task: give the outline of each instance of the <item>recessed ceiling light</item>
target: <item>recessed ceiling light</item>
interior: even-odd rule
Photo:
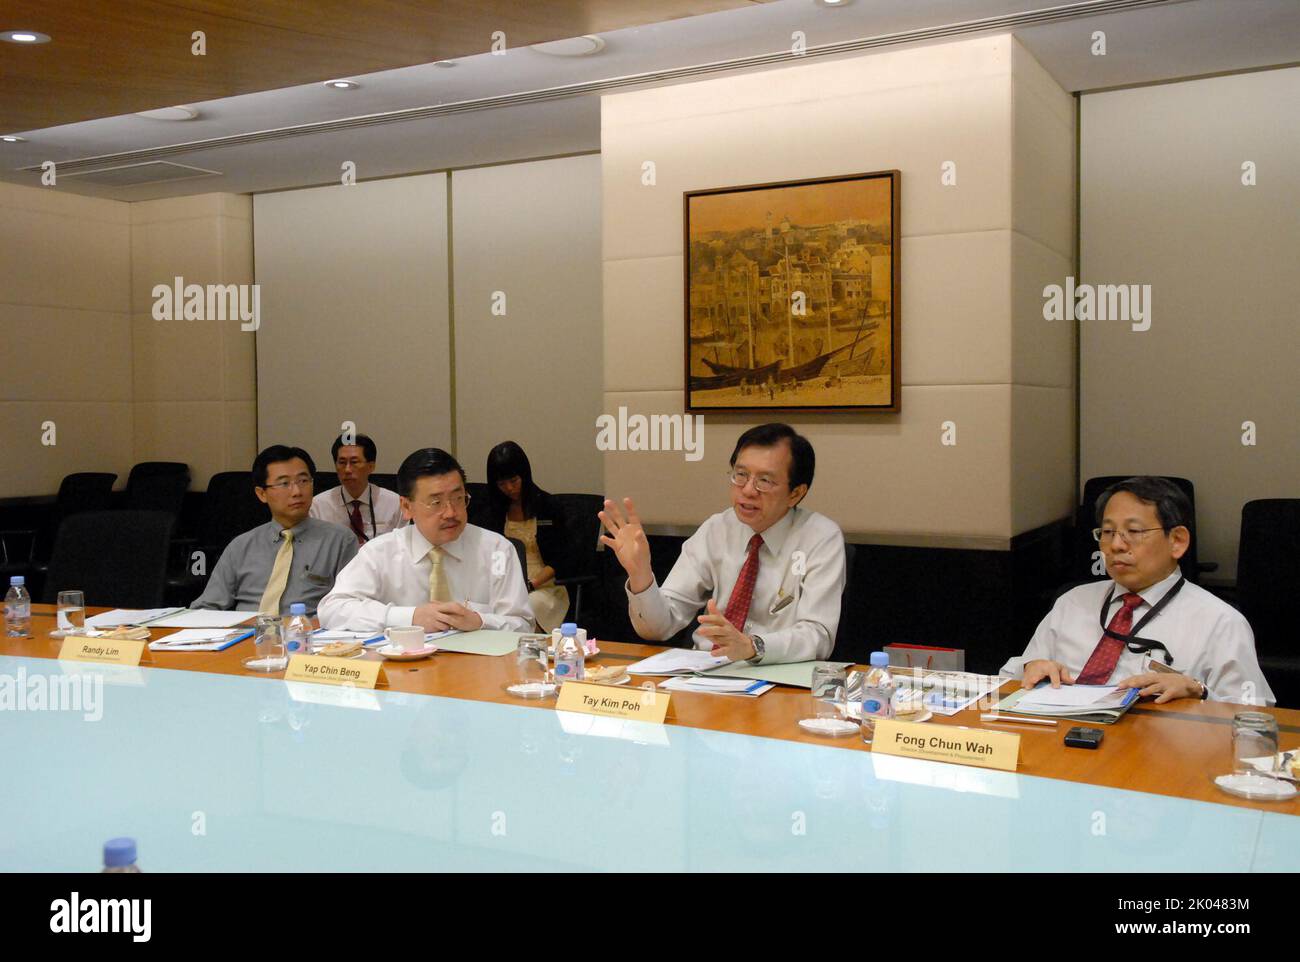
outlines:
[[[342,80],[331,80],[324,83],[328,88],[340,90],[350,90],[359,88],[360,84],[354,81]]]
[[[27,30],[12,30],[0,32],[0,40],[16,43],[29,44],[40,44],[50,42],[51,36],[39,32]]]
[[[26,142],[26,139],[15,135],[5,135],[0,137],[0,141],[7,143],[21,143]]]
[[[853,0],[814,0],[815,4],[831,8],[848,6]]]
[[[442,60],[434,62],[434,66],[438,68],[443,68],[445,69],[454,68],[456,65],[454,61],[446,60]]]
[[[530,49],[547,55],[565,57],[573,57],[593,55],[604,49],[605,41],[600,37],[593,35],[585,35],[578,37],[531,45]]]
[[[136,112],[135,115],[147,119],[165,121],[186,121],[196,119],[199,115],[197,109],[186,106],[174,106]]]

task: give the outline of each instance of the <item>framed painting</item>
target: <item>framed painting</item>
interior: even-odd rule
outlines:
[[[786,182],[700,190],[684,193],[686,407],[689,412],[770,410],[795,411],[899,412],[899,172],[895,170]]]

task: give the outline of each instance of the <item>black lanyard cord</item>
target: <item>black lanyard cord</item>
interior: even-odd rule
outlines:
[[[1158,641],[1138,637],[1139,633],[1168,603],[1181,589],[1186,580],[1182,574],[1166,594],[1143,616],[1127,635],[1112,631],[1107,625],[1107,613],[1115,592],[1115,584],[1110,586],[1100,610],[1099,619],[1104,635],[1124,642],[1130,652],[1139,654],[1157,650],[1163,652],[1162,656],[1166,666],[1173,667],[1172,655],[1164,644]]]

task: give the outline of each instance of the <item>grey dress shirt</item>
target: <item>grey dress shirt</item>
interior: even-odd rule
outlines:
[[[257,610],[281,545],[282,525],[272,521],[236,537],[223,552],[202,595],[191,603],[190,607],[217,610]],[[293,558],[285,590],[281,598],[281,614],[287,614],[292,603],[305,602],[309,614],[314,613],[320,601],[332,588],[337,574],[358,552],[356,537],[349,528],[307,517],[293,528]]]

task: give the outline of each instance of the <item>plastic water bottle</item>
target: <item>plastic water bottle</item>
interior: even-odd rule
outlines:
[[[863,698],[860,722],[863,741],[870,743],[877,720],[895,718],[893,699],[897,686],[888,668],[888,654],[884,652],[874,652],[870,657],[870,668],[864,680],[863,689]]]
[[[5,597],[5,625],[6,635],[12,637],[23,637],[30,634],[31,622],[31,598],[25,586],[25,578],[21,576],[11,576],[9,589]]]
[[[137,853],[137,847],[134,838],[121,837],[112,839],[106,842],[103,847],[103,857],[104,867],[101,873],[108,874],[141,873],[141,869],[136,865]]]
[[[283,629],[286,652],[291,656],[308,653],[308,641],[313,629],[309,618],[306,613],[306,605],[302,603],[291,603],[290,608],[290,616]]]
[[[585,665],[584,654],[576,639],[577,627],[576,623],[564,623],[561,627],[561,638],[556,648],[554,663],[555,679],[557,686],[567,681],[582,681],[585,676]]]

